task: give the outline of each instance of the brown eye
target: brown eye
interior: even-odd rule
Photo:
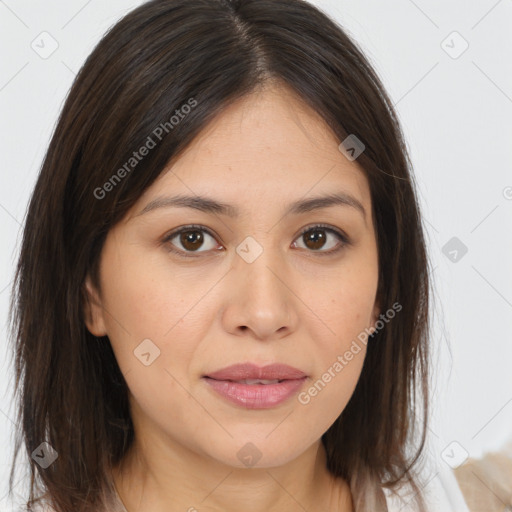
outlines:
[[[164,237],[163,243],[167,246],[169,251],[185,257],[208,252],[218,248],[215,237],[211,234],[209,230],[199,225],[189,225],[181,228]],[[292,246],[306,249],[319,255],[328,255],[336,253],[351,244],[347,236],[335,229],[322,225],[317,225],[304,229],[297,239],[303,244],[303,248],[297,241],[292,244]],[[210,239],[209,245],[207,240]],[[335,243],[337,238],[338,243]]]
[[[349,244],[349,240],[346,236],[334,229],[323,225],[318,225],[304,229],[298,239],[304,244],[305,248],[323,255],[324,254],[331,254],[337,252]],[[333,244],[328,240],[330,239],[329,235],[331,235],[331,239],[338,239],[338,244]],[[328,246],[326,250],[322,250],[326,245]],[[296,241],[294,245],[299,247]],[[329,248],[329,242],[331,245]]]
[[[184,231],[179,234],[179,240],[183,247],[187,250],[194,251],[198,249],[203,244],[204,238],[201,232],[197,230],[193,231]]]
[[[307,232],[303,235],[303,239],[305,243],[308,248],[316,250],[317,249],[321,249],[325,242],[327,238],[325,234],[325,230],[315,229],[316,230],[311,230]]]
[[[217,246],[215,239],[205,228],[198,226],[186,226],[166,236],[163,242],[169,246],[169,251],[187,256],[187,253],[200,253],[209,251]],[[209,238],[210,240],[208,245]]]

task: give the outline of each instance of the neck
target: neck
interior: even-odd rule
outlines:
[[[165,445],[159,444],[154,438],[153,442],[135,443],[123,460],[122,464],[113,469],[113,479],[118,493],[128,512],[143,510],[154,512],[190,511],[201,510],[213,512],[243,510],[247,512],[290,512],[302,508],[306,510],[325,510],[331,512],[349,512],[353,510],[349,487],[344,480],[332,476],[327,470],[325,450],[320,440],[312,445],[296,459],[282,466],[265,468],[238,468],[227,466],[208,456],[190,451],[181,445],[172,443],[167,439]]]

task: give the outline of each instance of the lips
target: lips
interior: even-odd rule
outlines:
[[[273,364],[261,367],[251,363],[243,363],[241,364],[235,364],[214,372],[208,373],[205,377],[221,381],[241,382],[249,384],[257,384],[260,380],[264,384],[269,385],[273,383],[277,383],[284,380],[293,380],[302,379],[308,376],[299,369],[283,364]]]
[[[232,404],[248,409],[269,409],[285,403],[295,394],[299,391],[308,377],[305,373],[298,369],[284,364],[273,364],[261,367],[251,363],[244,363],[230,366],[203,376],[205,382],[211,390]]]

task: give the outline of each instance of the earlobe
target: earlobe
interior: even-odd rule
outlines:
[[[84,308],[84,317],[86,326],[90,333],[97,337],[105,336],[107,333],[104,320],[103,309],[99,295],[97,291],[94,287],[91,282],[90,276],[88,275],[85,280],[84,284],[86,295],[86,300]]]

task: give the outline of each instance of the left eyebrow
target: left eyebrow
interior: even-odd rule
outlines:
[[[158,197],[149,202],[137,215],[138,216],[160,208],[173,207],[179,207],[192,208],[207,213],[211,213],[234,217],[239,216],[240,211],[237,206],[229,204],[210,198],[203,196],[197,196],[177,195],[168,197]],[[296,201],[288,205],[284,215],[292,214],[296,215],[320,209],[336,206],[348,206],[353,208],[360,212],[366,223],[366,212],[364,207],[360,201],[351,195],[344,192],[340,192]]]

